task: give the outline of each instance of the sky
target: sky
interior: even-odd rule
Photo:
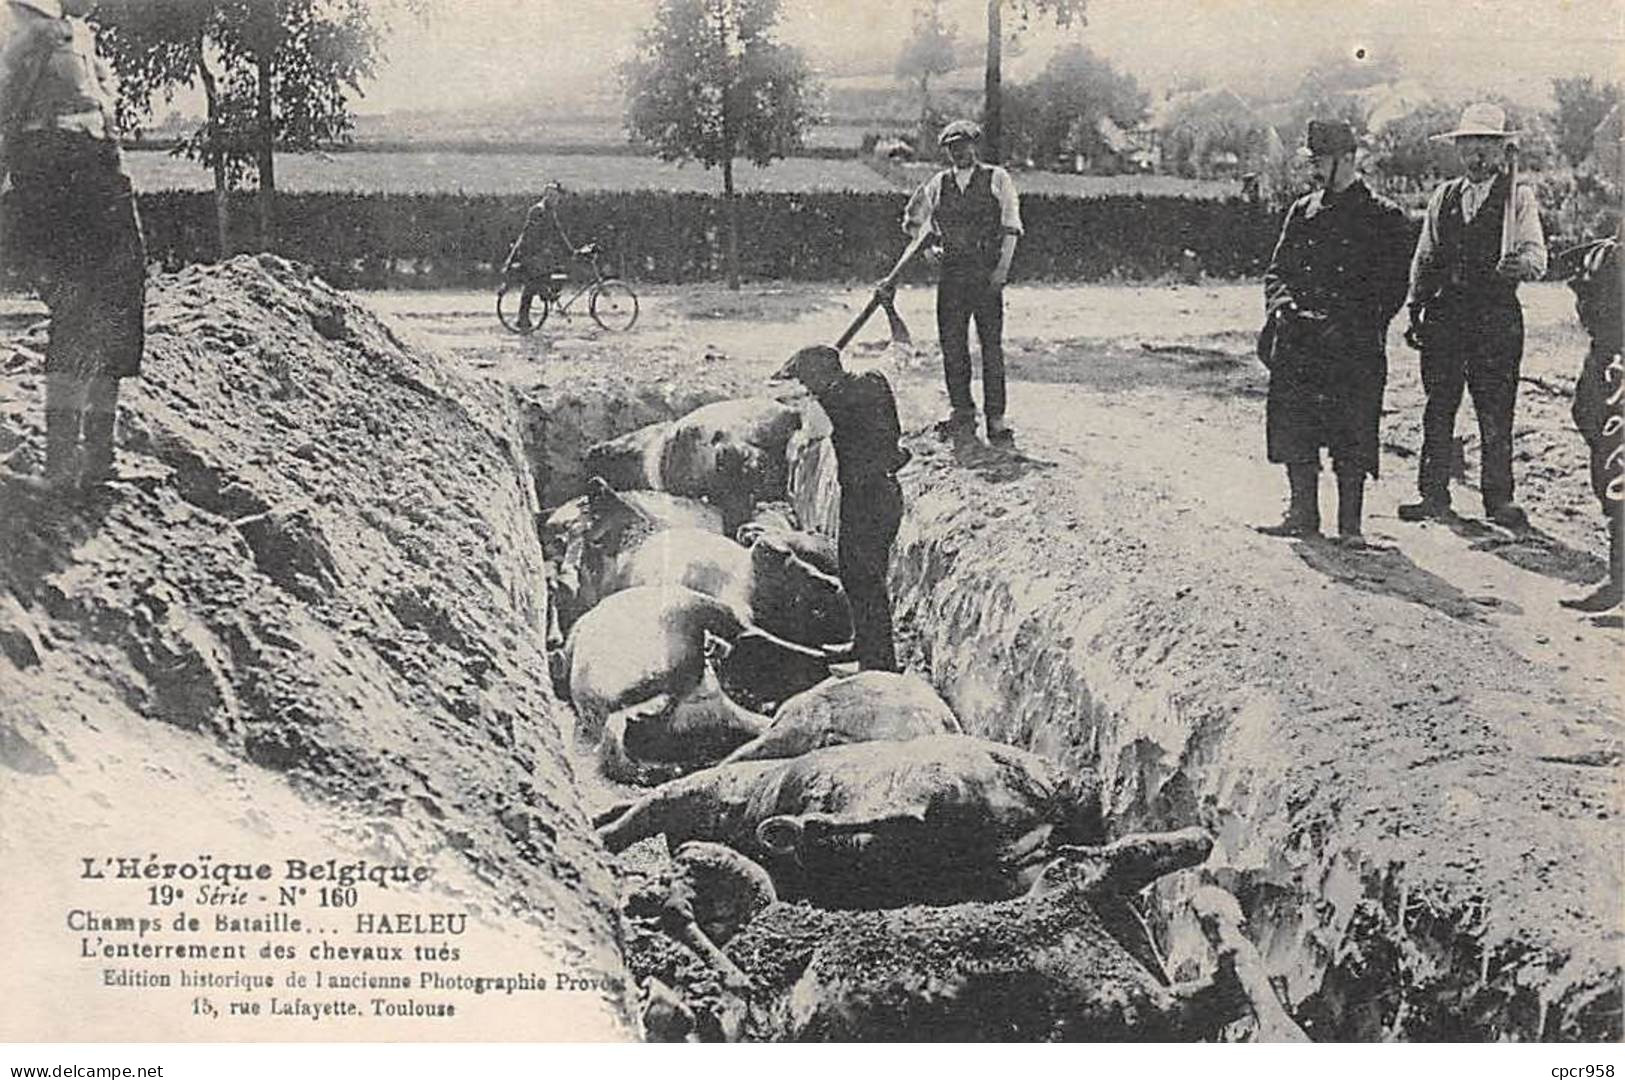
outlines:
[[[1366,47],[1369,55],[1394,54],[1405,64],[1405,75],[1445,94],[1492,90],[1532,104],[1545,104],[1551,77],[1587,73],[1616,80],[1625,76],[1625,0],[1089,0],[1086,24],[1063,32],[1037,18],[1020,39],[1009,69],[1017,77],[1039,65],[1061,42],[1082,41],[1155,92],[1191,74],[1248,93],[1289,93],[1309,61]],[[424,24],[399,16],[387,49],[390,59],[359,105],[363,112],[473,105],[521,91],[567,101],[616,99],[615,69],[651,18],[656,0],[434,0],[435,11]],[[804,49],[816,68],[888,71],[911,25],[912,0],[784,0],[783,39]],[[985,0],[944,0],[944,11],[974,52],[985,37]],[[1020,25],[1006,0],[1006,31]]]

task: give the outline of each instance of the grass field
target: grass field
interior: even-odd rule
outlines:
[[[278,190],[290,192],[326,191],[404,194],[420,193],[521,194],[537,192],[550,180],[577,191],[662,190],[720,192],[721,174],[692,162],[681,166],[646,157],[579,154],[474,154],[458,152],[351,152],[335,154],[282,154],[276,160]],[[844,190],[878,192],[894,190],[891,184],[858,161],[792,158],[761,168],[741,163],[735,169],[736,186],[742,191],[795,192]],[[206,190],[213,184],[209,172],[196,163],[159,151],[128,151],[125,158],[137,191]]]

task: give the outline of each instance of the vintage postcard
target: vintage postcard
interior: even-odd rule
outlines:
[[[6,1043],[1147,1042],[1620,1043],[1622,1024],[1620,107],[1625,16],[1615,0],[887,0],[199,0],[0,0],[0,1031]]]

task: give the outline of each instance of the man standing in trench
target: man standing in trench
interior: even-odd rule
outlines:
[[[1005,364],[1002,346],[1003,292],[1022,227],[1015,185],[1004,168],[979,162],[975,150],[981,131],[971,120],[957,120],[945,126],[938,141],[951,160],[951,167],[939,172],[915,190],[905,209],[904,229],[914,240],[933,229],[942,237],[943,253],[936,303],[937,324],[951,415],[936,426],[938,434],[947,437],[974,433],[976,407],[971,395],[970,323],[974,319],[981,350],[986,432],[990,443],[1009,443],[1014,434],[1006,424]]]
[[[1412,261],[1407,339],[1420,348],[1422,378],[1426,400],[1418,478],[1419,501],[1398,507],[1401,520],[1447,519],[1451,513],[1449,486],[1454,427],[1464,388],[1471,394],[1481,436],[1481,493],[1487,518],[1513,530],[1527,526],[1526,513],[1513,502],[1513,425],[1525,330],[1517,284],[1545,276],[1548,257],[1534,191],[1522,184],[1514,185],[1508,152],[1516,133],[1506,130],[1504,111],[1491,103],[1468,105],[1456,129],[1434,138],[1452,140],[1463,162],[1464,174],[1437,187],[1430,200]]]
[[[830,418],[840,491],[838,551],[839,574],[852,612],[855,648],[860,670],[897,671],[887,581],[890,552],[902,520],[902,493],[896,474],[912,457],[899,443],[901,429],[893,392],[885,376],[874,370],[857,376],[843,369],[838,351],[828,346],[813,346],[796,352],[772,378],[776,380],[796,380],[809,390]]]
[[[1290,491],[1289,507],[1281,524],[1257,527],[1265,535],[1301,538],[1320,534],[1319,485],[1321,447],[1327,448],[1337,477],[1339,542],[1351,547],[1364,547],[1362,520],[1365,477],[1379,474],[1378,430],[1387,371],[1385,339],[1389,323],[1406,295],[1410,233],[1403,210],[1374,194],[1355,171],[1356,139],[1352,127],[1343,122],[1312,120],[1308,124],[1306,149],[1318,189],[1296,201],[1289,210],[1264,280],[1267,318],[1259,353],[1271,371],[1265,418],[1268,460],[1285,465]]]
[[[94,35],[82,17],[91,5],[87,0],[3,0],[0,4],[0,181],[11,178],[0,249],[34,284],[51,313],[46,359],[46,457],[43,477],[9,474],[13,484],[44,493],[60,493],[113,480],[114,434],[119,378],[139,375],[144,341],[145,250],[130,182],[124,172],[114,126],[113,96],[95,57]]]

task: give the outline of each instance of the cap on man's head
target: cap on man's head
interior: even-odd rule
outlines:
[[[1433,136],[1434,141],[1472,136],[1510,138],[1515,137],[1519,132],[1507,129],[1505,111],[1493,103],[1474,103],[1464,108],[1456,129]]]
[[[839,351],[825,344],[803,348],[795,353],[772,377],[773,381],[788,380],[798,380],[804,382],[827,380],[843,371]]]
[[[1336,156],[1356,150],[1358,145],[1356,135],[1351,125],[1344,121],[1311,119],[1307,125],[1306,144],[1302,152],[1303,156]]]
[[[962,140],[976,141],[980,139],[982,133],[980,127],[974,122],[967,119],[959,119],[951,122],[944,127],[939,136],[939,146],[946,147],[951,143]]]

